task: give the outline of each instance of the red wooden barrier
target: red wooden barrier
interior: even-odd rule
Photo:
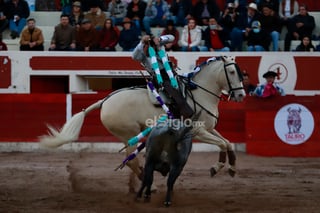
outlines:
[[[0,125],[0,141],[9,142],[13,141],[14,142],[32,142],[37,141],[37,137],[46,133],[46,122],[53,126],[60,127],[65,122],[66,114],[66,95],[62,94],[52,94],[48,95],[38,94],[0,94],[0,116],[1,120]]]
[[[320,118],[320,108],[320,96],[286,96],[284,97],[277,97],[269,99],[263,99],[251,97],[246,99],[246,113],[245,120],[247,153],[252,154],[267,156],[316,157],[320,157],[320,133]],[[296,110],[300,114],[295,116],[300,118],[300,130],[295,133],[289,133],[288,120],[290,124],[292,119],[288,117],[291,110]]]

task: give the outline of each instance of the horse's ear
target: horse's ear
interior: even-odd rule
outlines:
[[[222,62],[226,62],[227,56],[223,55],[220,56],[220,58],[224,61]]]
[[[221,55],[220,57],[223,61],[224,62],[235,62],[235,58],[236,57],[232,56]]]

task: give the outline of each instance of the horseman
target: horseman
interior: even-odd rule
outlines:
[[[173,35],[164,35],[159,37],[155,37],[148,35],[144,35],[141,40],[134,50],[132,56],[134,60],[140,61],[145,68],[151,76],[153,82],[159,90],[163,90],[173,101],[173,105],[170,105],[170,109],[173,113],[176,118],[182,116],[184,119],[189,118],[193,115],[193,111],[189,105],[187,104],[186,100],[180,92],[178,83],[176,77],[177,73],[176,73],[168,59],[165,49],[164,45],[171,42],[175,39]]]

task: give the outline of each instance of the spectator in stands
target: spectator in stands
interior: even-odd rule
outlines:
[[[60,17],[60,22],[59,24],[55,26],[54,32],[52,37],[50,46],[49,51],[72,51],[76,50],[76,39],[75,28],[70,25],[69,22],[69,16],[66,14],[62,14]]]
[[[90,10],[86,13],[84,18],[90,20],[92,25],[93,25],[95,29],[99,31],[100,30],[103,28],[106,17],[106,15],[101,9],[99,6],[99,4],[98,0],[93,0],[90,4]]]
[[[124,18],[123,23],[123,28],[120,33],[119,44],[122,47],[123,51],[133,51],[133,50],[137,45],[140,41],[140,37],[141,35],[139,30],[134,26],[132,26],[132,21],[128,18]]]
[[[242,51],[243,39],[245,39],[245,33],[247,33],[248,34],[251,29],[252,22],[256,20],[259,20],[260,15],[258,11],[257,10],[257,5],[254,3],[250,3],[247,8],[247,12],[244,17],[240,16],[237,16],[235,23],[236,23],[230,34],[231,47],[231,51]]]
[[[259,21],[254,21],[253,20],[251,29],[249,30],[250,31],[245,33],[247,37],[247,51],[267,51],[269,50],[270,40],[270,34],[263,29]]]
[[[281,87],[276,83],[275,84],[275,80],[278,75],[276,72],[272,71],[267,71],[263,76],[266,80],[266,82],[262,84],[258,85],[252,94],[254,96],[265,98],[275,96],[284,96],[285,94],[284,89]]]
[[[303,35],[307,35],[311,38],[312,37],[312,33],[315,27],[315,20],[313,16],[309,15],[307,9],[306,5],[300,5],[299,8],[299,13],[293,17],[290,21],[288,29],[288,33],[286,34],[285,41],[285,45],[284,50],[286,51],[290,51],[291,41],[294,40],[302,40]]]
[[[19,37],[21,32],[26,25],[26,19],[30,16],[30,12],[28,4],[25,0],[8,0],[10,1],[6,2],[4,13],[7,18],[9,21],[9,29],[11,30],[11,34],[10,35],[12,39]]]
[[[315,51],[315,48],[310,37],[306,35],[304,36],[303,36],[300,44],[296,47],[295,51],[298,51],[311,52]]]
[[[121,25],[123,20],[126,16],[127,12],[127,2],[124,0],[111,0],[108,5],[108,12],[110,13],[110,17],[112,20],[114,25]]]
[[[60,0],[60,3],[62,14],[66,14],[71,15],[72,7],[73,3],[72,0]]]
[[[171,18],[168,3],[164,0],[149,0],[149,1],[146,8],[145,15],[143,19],[143,24],[146,34],[150,35],[151,31],[150,27],[156,27],[154,26],[161,27],[165,27],[166,25],[166,21]]]
[[[147,6],[147,3],[142,0],[133,0],[128,4],[127,9],[127,13],[126,17],[130,19],[133,23],[140,34],[142,29],[143,24],[142,22],[145,15],[145,11]]]
[[[3,42],[2,35],[0,32],[0,51],[7,51],[8,50],[7,45]]]
[[[269,7],[272,11],[273,15],[278,15],[279,13],[279,2],[283,0],[260,0],[258,4],[258,9],[261,13],[262,11],[264,6],[266,5],[270,6]]]
[[[283,28],[284,25],[288,29],[289,20],[293,18],[298,12],[299,8],[299,4],[298,4],[297,0],[281,0],[279,4],[279,16],[281,20],[281,24]]]
[[[220,18],[218,22],[222,26],[224,35],[226,36],[227,40],[230,40],[230,34],[232,30],[235,26],[237,18],[239,15],[239,14],[236,10],[234,3],[228,3]]]
[[[35,26],[36,21],[32,18],[29,18],[27,21],[27,27],[22,31],[20,41],[20,50],[23,51],[43,51],[44,49],[44,38],[41,29]]]
[[[198,25],[202,26],[206,26],[208,25],[208,21],[210,17],[214,17],[217,21],[219,19],[220,15],[220,10],[217,4],[216,5],[216,0],[198,0],[195,5],[194,8],[194,12],[193,16],[198,24]]]
[[[180,37],[180,33],[179,32],[174,25],[174,21],[172,20],[167,20],[167,23],[165,28],[162,32],[161,35],[173,35],[175,39],[171,42],[164,44],[165,50],[168,51],[179,51],[180,49],[178,42]]]
[[[89,19],[84,18],[82,21],[80,29],[76,32],[76,49],[79,51],[96,51],[98,47],[98,40],[99,36],[98,32],[92,23],[93,22]]]
[[[8,22],[6,15],[4,13],[5,8],[5,4],[4,0],[0,0],[0,34],[7,28]]]
[[[272,45],[272,50],[274,51],[278,51],[279,49],[279,43],[281,28],[281,21],[278,15],[278,13],[273,12],[271,5],[267,4],[266,4],[262,6],[262,14],[260,18],[261,28],[268,33],[271,37],[273,46]]]
[[[98,43],[99,43],[98,50],[103,51],[116,51],[115,46],[118,44],[119,40],[120,32],[116,25],[115,27],[114,25],[111,18],[107,18],[105,21],[105,23],[103,29],[101,30]]]
[[[91,5],[94,1],[94,4],[97,4],[99,8],[103,11],[106,11],[106,7],[105,2],[107,1],[103,0],[81,0],[82,6],[82,11],[86,12],[85,13],[89,11],[91,7]]]
[[[60,11],[61,9],[61,7],[60,0],[51,1],[45,0],[35,0],[35,11],[58,11],[56,10]]]
[[[180,40],[181,51],[200,51],[200,45],[202,38],[202,34],[201,27],[196,25],[196,23],[195,19],[192,18],[188,20],[188,24],[183,28]]]
[[[171,3],[170,11],[171,11],[173,18],[175,26],[182,26],[182,27],[186,25],[188,21],[193,15],[193,9],[192,0],[173,0]]]
[[[215,19],[216,18],[210,18],[209,21],[209,26],[207,27],[203,33],[203,40],[205,41],[205,45],[209,51],[230,51],[229,45],[223,33],[224,33],[223,28],[219,25]]]
[[[84,18],[84,14],[81,8],[81,2],[77,1],[76,1],[74,2],[73,2],[71,14],[69,18],[70,22],[70,24],[76,28],[76,30],[80,30],[79,29],[81,25],[81,23]]]
[[[246,93],[246,94],[251,96],[253,93],[256,87],[256,86],[251,83],[250,79],[250,75],[245,71],[243,71],[243,86]]]

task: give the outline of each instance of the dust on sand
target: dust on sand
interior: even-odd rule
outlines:
[[[154,182],[158,191],[152,195],[150,202],[146,203],[142,200],[135,200],[135,194],[128,193],[128,182],[130,171],[127,167],[118,171],[113,171],[124,159],[124,154],[112,153],[104,153],[82,152],[77,153],[63,152],[41,153],[0,153],[0,212],[43,212],[47,213],[54,212],[78,213],[87,212],[170,212],[229,212],[282,212],[286,213],[319,212],[320,206],[320,158],[273,158],[253,156],[242,153],[237,153],[237,173],[234,178],[230,177],[225,168],[214,177],[210,177],[209,169],[212,163],[218,159],[218,153],[192,153],[181,175],[175,185],[172,206],[168,208],[163,206],[166,189],[166,179],[156,172]],[[136,188],[140,186],[139,181]]]

